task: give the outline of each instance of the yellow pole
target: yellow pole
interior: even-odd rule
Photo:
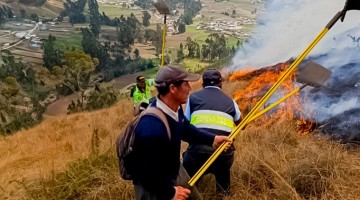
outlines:
[[[329,28],[325,27],[311,43],[300,55],[287,69],[277,82],[274,84],[272,86],[269,90],[248,114],[237,127],[233,130],[229,136],[230,139],[234,139],[247,124],[249,122],[253,119],[253,117],[263,104],[267,103],[266,102],[281,84],[294,70],[299,64],[309,53],[326,33],[328,32]],[[221,144],[197,172],[188,182],[190,186],[194,186],[196,182],[205,172],[215,160],[225,149],[227,142]],[[337,20],[334,23],[341,17],[338,12]]]
[[[249,122],[254,120],[267,112],[284,101],[296,93],[300,91],[301,88],[297,88],[295,89],[291,92],[286,95],[274,103],[262,110],[252,117],[249,121]]]
[[[164,57],[165,51],[164,53],[165,49],[165,45],[166,29],[167,29],[166,22],[166,14],[164,14],[164,22],[163,26],[162,41],[162,49],[161,64],[161,68],[164,64]]]

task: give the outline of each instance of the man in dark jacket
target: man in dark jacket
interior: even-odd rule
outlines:
[[[205,131],[202,131],[193,126],[184,116],[181,104],[185,104],[188,98],[191,88],[188,82],[198,80],[199,76],[195,74],[189,74],[179,65],[169,65],[161,68],[157,74],[155,80],[155,85],[159,94],[156,100],[149,106],[154,106],[163,111],[168,121],[171,134],[169,139],[164,123],[156,117],[149,115],[143,116],[135,130],[135,143],[134,141],[135,163],[134,184],[137,200],[143,199],[152,200],[168,200],[172,199],[179,200],[185,199],[190,195],[190,190],[180,186],[176,186],[175,183],[179,172],[180,162],[180,151],[181,139],[193,143],[199,143],[211,146],[218,146],[224,142],[229,141],[229,138],[225,136],[218,136]]]
[[[235,124],[240,123],[240,111],[235,101],[230,98],[221,91],[223,79],[220,72],[215,69],[208,69],[203,74],[203,88],[202,90],[191,95],[188,102],[187,102],[185,114],[186,118],[196,127],[210,132],[216,135],[224,135],[228,136],[231,132]],[[217,192],[226,195],[230,192],[230,169],[234,161],[234,148],[232,147],[227,151],[222,153],[206,172],[214,174],[216,179]],[[184,155],[183,165],[190,176],[193,176],[214,152],[216,150],[211,146],[191,143]]]

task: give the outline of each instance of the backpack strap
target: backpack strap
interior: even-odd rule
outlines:
[[[156,117],[160,119],[164,124],[166,128],[169,139],[171,139],[171,134],[169,124],[167,119],[163,111],[160,109],[156,107],[152,106],[148,106],[148,108],[143,111],[143,115],[151,115]]]

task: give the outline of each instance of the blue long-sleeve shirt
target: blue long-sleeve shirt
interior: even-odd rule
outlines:
[[[171,141],[169,138],[165,126],[161,120],[156,117],[148,115],[143,116],[135,130],[135,143],[134,147],[135,157],[135,171],[134,184],[140,184],[148,191],[156,195],[159,199],[170,200],[175,194],[174,184],[178,175],[180,163],[180,152],[181,140],[189,142],[210,145],[212,145],[214,140],[215,135],[199,129],[190,124],[188,120],[184,116],[182,109],[180,109],[178,113],[178,122],[165,113],[167,119],[169,124],[171,135]],[[157,101],[155,101],[151,106],[155,106]]]

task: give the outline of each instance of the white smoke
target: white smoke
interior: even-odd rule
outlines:
[[[303,52],[339,11],[343,10],[346,0],[267,0],[265,7],[266,11],[259,15],[254,35],[245,42],[235,55],[229,67],[233,70],[240,70],[248,67],[257,68],[268,66],[287,61],[292,58],[296,58]],[[317,120],[325,120],[336,115],[352,109],[360,107],[360,102],[358,98],[360,91],[360,11],[352,10],[346,13],[344,22],[338,21],[325,35],[305,59],[314,58],[315,62],[329,69],[333,72],[330,78],[325,84],[329,87],[327,92],[320,92],[315,94],[310,91],[311,87],[307,87],[302,91],[303,103],[304,108],[309,114],[313,114]],[[337,95],[329,95],[328,91],[337,86]],[[339,86],[340,83],[345,85],[353,80],[353,85],[348,85],[342,90]],[[350,64],[356,64],[351,69],[347,66]]]
[[[273,65],[277,63],[286,61],[291,58],[299,56],[335,15],[342,10],[345,4],[345,0],[268,0],[266,4],[266,11],[260,14],[254,35],[250,38],[243,45],[235,55],[230,66],[233,69],[241,69],[247,67],[260,67]],[[341,36],[338,34],[359,26],[360,11],[348,11],[344,22],[338,21],[315,47],[308,56],[324,53],[332,48],[343,47],[336,39],[335,36]],[[354,35],[359,34],[359,29],[351,31],[347,34]],[[347,37],[350,44],[352,40],[346,34],[341,37]]]

